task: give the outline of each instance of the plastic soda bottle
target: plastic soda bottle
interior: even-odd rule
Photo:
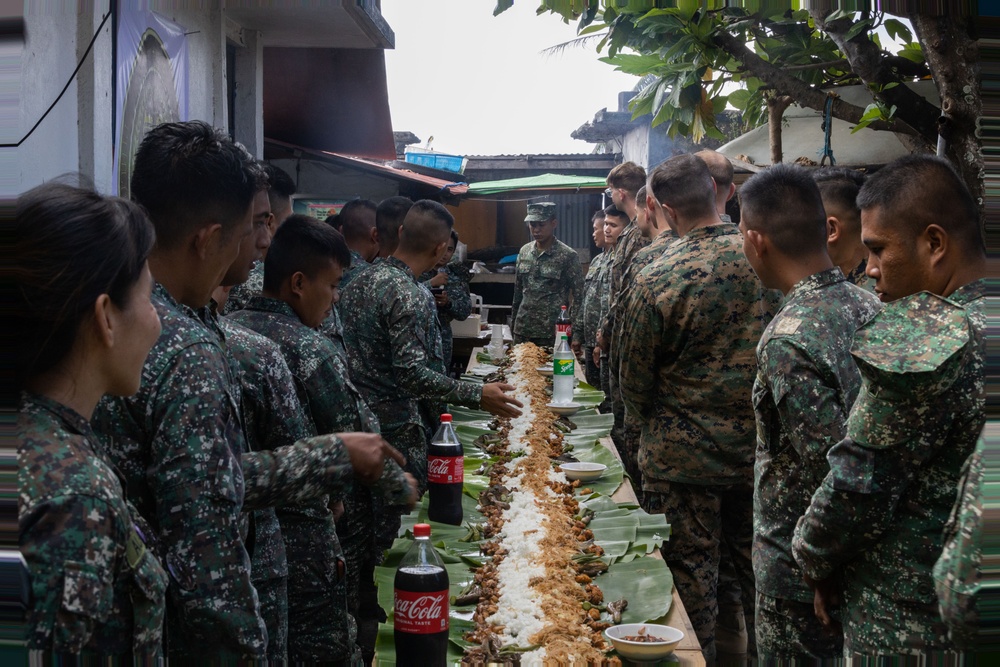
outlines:
[[[428,488],[429,494],[428,517],[432,521],[454,525],[461,525],[463,518],[462,497],[464,478],[464,454],[462,446],[454,430],[451,414],[441,414],[439,427],[428,447]]]
[[[393,616],[395,654],[404,660],[400,664],[428,665],[436,667],[446,665],[449,628],[449,581],[447,572],[439,556],[430,541],[431,526],[427,524],[417,524],[413,527],[414,543],[400,562],[394,578],[394,609]]]
[[[558,347],[560,335],[565,333],[568,340],[572,339],[572,332],[571,323],[567,313],[567,306],[563,305],[561,308],[560,314],[556,321],[554,347]]]
[[[553,402],[557,404],[567,404],[572,403],[575,383],[575,356],[570,348],[565,334],[561,334],[554,353],[553,364]]]

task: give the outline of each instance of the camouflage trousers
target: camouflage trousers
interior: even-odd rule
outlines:
[[[257,592],[260,605],[260,613],[266,627],[268,636],[267,655],[268,662],[282,664],[287,658],[288,616],[287,577],[276,577],[266,580],[252,582]]]
[[[642,423],[638,419],[626,414],[626,410],[620,394],[617,373],[614,365],[610,359],[603,359],[602,364],[610,366],[609,373],[609,391],[612,413],[614,417],[614,424],[611,431],[611,436],[621,459],[626,473],[630,478],[637,497],[641,504],[643,495],[642,474],[638,462],[638,453],[642,429]]]
[[[600,389],[605,395],[604,402],[603,400],[599,407],[600,412],[606,414],[612,411],[610,379],[610,365],[606,354],[601,354],[600,377]]]
[[[336,523],[336,532],[343,552],[346,568],[345,580],[347,595],[347,607],[350,613],[356,617],[359,605],[359,592],[361,575],[368,560],[374,562],[376,555],[375,529],[372,492],[366,487],[356,484],[353,490],[344,500],[345,511],[343,515]]]
[[[827,631],[814,614],[813,604],[796,600],[774,598],[758,593],[756,599],[756,626],[758,657],[766,663],[776,660],[792,660],[804,658],[819,659],[839,659],[843,657],[843,633]]]
[[[719,609],[718,589],[720,561],[723,553],[728,553],[741,589],[741,598],[748,638],[747,655],[751,658],[757,656],[754,625],[755,586],[751,560],[753,532],[752,519],[752,486],[748,484],[713,486],[660,482],[655,490],[646,490],[642,507],[651,514],[664,514],[671,527],[671,536],[661,549],[661,554],[671,570],[678,593],[687,611],[708,664],[716,661],[715,631]]]
[[[360,664],[360,652],[356,644],[357,630],[355,619],[348,613],[347,606],[346,584],[338,575],[336,563],[328,563],[318,560],[289,561],[288,594],[289,603],[288,626],[288,657],[291,662],[318,662],[349,665]]]
[[[594,362],[593,358],[594,346],[583,346],[585,379],[587,383],[599,390],[601,387],[601,370]]]

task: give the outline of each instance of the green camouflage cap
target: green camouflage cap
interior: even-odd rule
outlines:
[[[867,386],[871,392],[883,397],[914,398],[932,396],[940,393],[952,385],[962,370],[970,339],[969,323],[964,309],[950,301],[926,291],[887,304],[879,314],[856,332],[852,352]]]
[[[527,215],[524,222],[545,222],[555,217],[556,207],[555,203],[547,202],[528,204],[527,209]]]

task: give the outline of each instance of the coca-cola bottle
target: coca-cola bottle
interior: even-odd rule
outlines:
[[[428,488],[429,494],[428,517],[431,521],[455,525],[461,525],[463,518],[462,498],[464,475],[464,460],[463,449],[452,425],[452,415],[442,413],[439,427],[428,447]]]
[[[413,526],[414,543],[401,561],[396,571],[394,582],[394,610],[393,617],[395,650],[399,664],[439,667],[446,664],[447,658],[449,623],[449,584],[448,575],[440,558],[430,541],[431,526],[427,524],[417,524]]]
[[[572,333],[571,322],[567,313],[567,306],[563,305],[561,308],[560,314],[556,322],[555,329],[555,334],[554,347],[558,346],[561,334],[565,333],[568,340],[572,340]]]

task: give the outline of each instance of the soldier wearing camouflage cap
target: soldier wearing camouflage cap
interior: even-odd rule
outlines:
[[[963,464],[972,453],[984,424],[985,300],[986,254],[980,230],[978,210],[962,181],[946,161],[925,155],[905,157],[883,168],[868,180],[859,193],[863,239],[870,252],[868,274],[875,279],[875,291],[888,306],[856,334],[852,353],[864,378],[860,394],[847,420],[847,435],[828,455],[830,469],[793,534],[792,553],[816,593],[815,605],[821,622],[832,623],[825,609],[838,592],[842,605],[846,654],[894,655],[953,649],[953,643],[939,613],[931,570],[943,549],[943,530],[953,505]]]
[[[855,330],[870,320],[882,307],[876,297],[849,282],[827,253],[824,208],[819,190],[806,169],[788,165],[776,165],[751,177],[740,190],[741,222],[746,257],[766,288],[779,290],[786,295],[780,310],[765,330],[757,348],[757,376],[752,393],[757,426],[755,469],[753,563],[757,588],[756,627],[758,654],[761,660],[830,659],[842,656],[842,634],[824,630],[813,611],[813,593],[791,555],[791,536],[798,518],[802,515],[829,469],[825,455],[845,436],[847,415],[860,389],[861,378],[850,352]]]
[[[517,260],[512,316],[512,330],[515,344],[529,341],[541,346],[552,346],[555,334],[555,324],[563,306],[567,306],[569,316],[573,321],[583,302],[583,272],[577,252],[553,236],[557,225],[555,203],[545,202],[529,204],[525,222],[529,227],[533,240],[520,248]]]

